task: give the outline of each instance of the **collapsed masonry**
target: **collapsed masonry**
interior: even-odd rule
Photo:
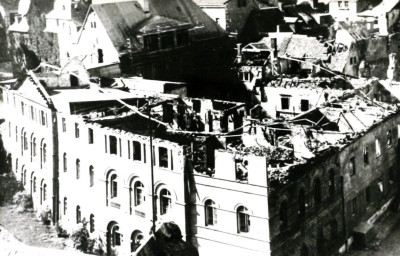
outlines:
[[[267,81],[264,86],[268,91],[266,95],[272,94],[274,89],[285,90],[302,89],[310,92],[317,91],[316,97],[325,99],[303,112],[287,116],[282,115],[278,118],[271,118],[268,114],[268,108],[233,102],[182,97],[175,94],[165,94],[153,89],[147,91],[128,88],[120,79],[112,88],[101,85],[79,88],[45,88],[58,104],[57,109],[67,109],[74,115],[81,116],[86,122],[147,136],[151,133],[154,137],[180,143],[190,148],[188,156],[196,173],[211,176],[215,175],[215,150],[235,155],[236,181],[248,183],[248,156],[252,155],[266,158],[268,180],[270,184],[284,185],[292,180],[292,170],[299,166],[315,161],[329,152],[336,152],[367,132],[372,127],[376,126],[384,119],[398,111],[397,106],[390,103],[378,102],[376,98],[365,96],[368,91],[373,92],[378,84],[382,90],[393,92],[397,88],[393,82],[385,81],[355,79],[347,81],[337,78],[294,79],[282,78]]]

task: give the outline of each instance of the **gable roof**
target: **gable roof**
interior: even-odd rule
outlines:
[[[93,4],[91,8],[96,14],[105,28],[115,48],[119,51],[123,51],[126,47],[127,39],[130,39],[133,51],[140,51],[143,47],[136,37],[136,35],[144,32],[157,30],[166,31],[176,29],[188,28],[191,26],[196,26],[189,32],[193,40],[199,40],[208,39],[216,37],[221,37],[225,35],[225,31],[217,24],[194,3],[190,0],[174,0],[170,1],[154,0],[149,0],[149,13],[144,12],[138,1],[130,0],[132,1],[113,2],[98,4]]]
[[[123,46],[126,45],[126,38],[135,39],[134,31],[130,29],[147,18],[141,7],[137,1],[128,1],[126,2],[120,2],[101,4],[93,4],[92,7],[93,10],[99,18],[106,30],[115,48],[120,51]],[[132,46],[137,49],[141,48],[139,42],[135,40],[131,40]]]
[[[172,0],[168,1],[164,0],[148,0],[149,2],[150,14],[162,16],[177,20],[191,23],[195,27],[190,33],[192,40],[204,40],[212,38],[217,38],[225,36],[227,33],[210,17],[197,5],[191,0]]]

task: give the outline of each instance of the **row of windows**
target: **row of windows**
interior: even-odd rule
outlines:
[[[153,166],[156,166],[169,169],[174,170],[173,159],[173,151],[168,149],[164,147],[155,147],[154,145],[152,149],[153,153]],[[127,155],[128,159],[131,159],[135,161],[141,161],[145,164],[147,160],[146,157],[146,145],[144,142],[143,144],[137,141],[131,141],[127,140]],[[122,152],[122,143],[121,139],[116,137],[117,136],[109,135],[110,136],[105,135],[105,153],[108,153],[112,155],[118,155],[122,157],[123,153]],[[156,160],[156,154],[158,154],[158,163]]]
[[[31,134],[30,138],[30,142],[29,144],[28,141],[27,133],[23,127],[21,130],[20,135],[18,135],[18,126],[16,126],[15,129],[15,139],[17,143],[20,136],[21,154],[23,156],[25,155],[25,151],[28,151],[30,143],[30,161],[33,162],[33,161],[37,155],[37,142],[36,138],[33,133]],[[42,139],[40,143],[40,168],[42,169],[47,162],[47,144],[46,144],[44,139]],[[10,121],[8,125],[9,132],[9,136],[11,139],[12,135],[12,126]]]
[[[290,108],[290,97],[286,96],[282,97],[281,98],[281,109],[284,110],[289,110]],[[310,106],[309,100],[305,99],[301,99],[300,102],[300,110],[304,112],[309,110]]]
[[[364,165],[368,165],[370,163],[369,150],[367,145],[363,150],[363,159]],[[386,144],[387,148],[388,148],[392,147],[393,141],[392,131],[390,130],[388,130],[386,134]],[[351,176],[355,175],[357,171],[356,168],[355,157],[351,157],[349,162],[350,166]],[[375,139],[375,149],[376,157],[379,157],[381,154],[381,145],[379,139]],[[398,127],[398,133],[400,136],[400,124]]]
[[[283,200],[280,204],[279,209],[279,215],[280,225],[279,227],[282,231],[288,227],[288,205],[287,200]],[[298,209],[297,211],[300,218],[305,216],[306,212],[307,205],[306,200],[306,192],[304,188],[301,188],[298,193],[297,204]],[[319,206],[322,202],[322,185],[320,179],[316,178],[314,181],[312,189],[313,199],[315,206]],[[329,188],[329,197],[334,198],[336,190],[335,181],[335,172],[332,168],[329,172],[329,180],[328,184]]]
[[[76,159],[75,164],[75,169],[76,179],[80,179],[81,175],[81,168],[80,159]],[[89,185],[90,187],[94,186],[94,168],[91,164],[89,167]],[[63,171],[66,172],[68,171],[68,166],[67,153],[64,153],[63,156]]]
[[[132,204],[136,207],[143,205],[145,199],[144,186],[141,181],[135,181],[133,185],[129,190],[130,204],[130,212],[132,215]],[[169,190],[164,188],[160,190],[158,194],[159,206],[159,211],[160,215],[164,215],[168,213],[172,207],[172,199],[171,194]],[[106,184],[106,189],[107,193],[112,201],[118,198],[118,174],[113,173],[110,177]]]
[[[250,231],[250,215],[247,208],[244,206],[239,206],[236,211],[237,225],[237,232],[240,233],[246,233]],[[205,225],[208,226],[213,226],[217,225],[217,209],[216,205],[214,201],[210,199],[209,199],[204,202],[205,219]]]
[[[37,111],[37,109],[31,105],[26,104],[25,102],[21,101],[20,104],[21,115],[26,116],[31,120],[35,122],[37,122],[42,125],[48,127],[47,117],[47,113],[46,113],[42,110]],[[17,106],[15,97],[13,94],[13,99],[14,107],[16,110]],[[8,94],[6,94],[6,101],[9,105],[11,103]]]

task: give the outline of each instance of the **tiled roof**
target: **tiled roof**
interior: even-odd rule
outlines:
[[[93,4],[92,8],[99,18],[104,26],[115,47],[118,51],[122,50],[126,44],[128,37],[131,41],[132,47],[134,51],[141,50],[142,46],[138,41],[136,36],[140,29],[153,29],[157,28],[161,30],[166,30],[170,29],[174,26],[179,28],[183,26],[195,26],[190,32],[192,40],[201,40],[225,36],[225,31],[221,28],[191,0],[173,0],[169,1],[149,0],[149,13],[145,13],[138,1],[132,1],[114,2],[99,4]]]
[[[135,39],[135,36],[131,28],[138,24],[140,22],[146,19],[146,15],[137,1],[129,1],[127,2],[119,2],[104,4],[96,4],[92,5],[92,8],[99,18],[104,26],[115,48],[119,51],[126,43],[126,39],[130,38]],[[133,47],[138,50],[142,48],[137,40],[131,40]]]
[[[191,26],[191,24],[187,22],[184,22],[156,15],[151,15],[151,16],[143,21],[134,28],[135,31],[139,31],[142,33],[147,33],[167,31],[175,28],[187,28]]]

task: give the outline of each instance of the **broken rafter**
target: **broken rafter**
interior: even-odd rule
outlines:
[[[156,119],[149,117],[149,116],[142,113],[135,107],[128,104],[121,99],[117,97],[111,95],[109,95],[113,93],[104,90],[99,87],[98,84],[96,84],[92,82],[88,79],[86,79],[72,72],[68,72],[69,74],[74,76],[86,82],[91,86],[97,87],[96,89],[100,92],[104,93],[106,95],[108,94],[110,97],[111,98],[117,101],[123,105],[130,109],[137,114],[145,118],[147,118],[157,123],[166,127],[169,127],[170,125],[166,123],[160,121]],[[40,64],[43,65],[45,65],[52,68],[59,70],[63,69],[52,65],[49,65],[45,63]],[[111,85],[112,86],[118,82],[116,82]]]

